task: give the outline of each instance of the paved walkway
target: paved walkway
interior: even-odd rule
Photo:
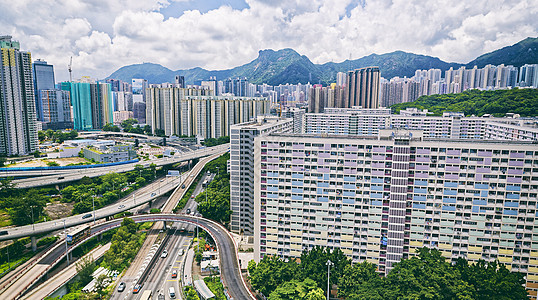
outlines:
[[[42,299],[51,294],[62,286],[71,279],[77,275],[76,267],[76,263],[72,263],[69,267],[67,267],[41,285],[34,289],[21,299]],[[96,260],[104,254],[109,249],[111,244],[108,243],[103,246],[99,246],[84,256],[84,258],[91,257]]]

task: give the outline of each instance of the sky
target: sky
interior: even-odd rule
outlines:
[[[308,57],[315,63],[340,62],[350,58],[355,59],[374,53],[381,54],[399,50],[438,57],[444,61],[466,63],[480,55],[516,43],[525,37],[538,37],[538,6],[535,0],[438,0],[434,1],[416,0],[131,0],[0,0],[0,35],[10,35],[21,43],[21,50],[31,51],[33,60],[40,58],[54,65],[57,82],[69,79],[67,66],[72,55],[74,79],[83,76],[103,79],[122,66],[145,62],[158,63],[173,70],[200,67],[213,70],[230,68],[250,62],[257,57],[260,50],[291,48]]]

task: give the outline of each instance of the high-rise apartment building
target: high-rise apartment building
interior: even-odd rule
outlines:
[[[390,114],[390,109],[362,109],[358,108],[336,109],[327,108],[324,113],[304,113],[302,133],[310,134],[347,135],[376,135],[383,129],[396,129],[421,130],[426,138],[445,138],[473,140],[471,139],[497,140],[538,141],[538,127],[535,121],[527,120],[520,118],[466,117],[461,113],[445,113],[441,116],[428,116],[427,111],[418,111],[413,108],[401,111],[399,115]]]
[[[146,124],[146,103],[142,102],[134,102],[133,105],[133,118],[135,118],[138,122],[140,124]]]
[[[526,64],[520,68],[519,76],[519,80],[520,86],[525,87],[531,87],[538,88],[538,64]]]
[[[40,90],[40,102],[41,102],[43,129],[50,129],[54,130],[65,129],[73,129],[73,122],[71,116],[71,104],[69,91],[53,89],[51,90]]]
[[[379,108],[379,98],[380,72],[378,67],[367,67],[348,72],[346,90],[347,107],[359,106],[363,108]]]
[[[151,126],[153,134],[155,134],[157,130],[163,130],[164,134],[168,136],[174,135],[181,135],[182,130],[181,127],[182,101],[186,96],[195,95],[208,95],[212,92],[206,89],[187,89],[176,87],[151,87],[146,90],[147,97],[146,108],[146,123]]]
[[[31,54],[28,52],[20,51],[20,42],[12,41],[10,36],[0,36],[0,60],[2,63],[0,66],[0,154],[7,155],[25,155],[36,150],[38,142],[34,94],[34,86],[32,72]]]
[[[113,123],[113,98],[110,84],[106,83],[72,82],[62,82],[62,90],[69,91],[73,108],[73,114],[74,130],[99,130],[108,123]]]
[[[232,212],[231,219],[231,231],[248,235],[254,235],[254,184],[254,138],[258,136],[265,135],[273,132],[290,133],[293,131],[293,119],[281,119],[274,117],[259,117],[256,121],[243,123],[231,126],[231,130],[230,141],[231,145],[230,154],[230,204]]]
[[[51,90],[55,89],[55,83],[53,66],[46,63],[46,61],[37,59],[32,65],[33,76],[34,84],[34,97],[35,101],[36,113],[37,120],[44,122],[43,113],[42,101],[41,96],[41,90]]]
[[[355,262],[368,261],[377,265],[380,272],[388,273],[397,261],[415,255],[415,250],[425,246],[440,250],[443,256],[453,261],[461,256],[473,262],[483,259],[489,261],[498,260],[511,270],[526,273],[526,286],[535,297],[538,286],[538,212],[537,206],[538,176],[538,150],[533,142],[476,140],[432,139],[423,136],[421,131],[395,130],[381,130],[377,136],[328,136],[273,134],[256,137],[254,143],[254,251],[256,261],[265,255],[276,255],[288,258],[299,258],[301,253],[318,245],[340,249]]]
[[[189,88],[185,89],[176,87],[152,87],[147,89],[147,95],[148,99],[146,111],[146,123],[151,126],[153,131],[160,130],[167,136],[176,135],[199,136],[205,138],[216,138],[229,135],[230,125],[250,121],[258,116],[269,115],[269,102],[265,98],[224,96],[214,96],[214,91],[207,88]]]
[[[284,118],[293,119],[293,133],[301,133],[302,131],[303,117],[305,113],[304,109],[294,107],[290,107],[283,111],[281,116]]]

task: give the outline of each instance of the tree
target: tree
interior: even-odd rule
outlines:
[[[505,265],[496,261],[488,262],[481,260],[473,264],[469,264],[465,259],[459,258],[454,265],[455,269],[461,274],[461,278],[473,288],[472,299],[528,299],[524,285],[525,283],[524,274],[516,272],[510,272]]]
[[[137,137],[134,142],[134,146],[135,148],[139,147],[139,140]]]
[[[146,135],[151,135],[151,126],[149,125],[145,125],[143,131],[144,129],[144,133],[148,134]]]
[[[402,260],[394,265],[394,267],[387,276],[387,283],[391,288],[392,295],[388,296],[391,298],[399,298],[404,297],[414,299],[469,299],[468,296],[472,292],[470,286],[460,279],[459,274],[445,259],[441,254],[441,252],[435,249],[422,248],[418,250],[418,255],[408,259]]]
[[[363,262],[345,266],[342,276],[338,280],[338,295],[345,299],[385,299],[384,294],[384,281],[377,272],[377,266],[368,262]]]
[[[212,190],[206,190],[206,191],[198,195],[196,199],[199,203],[197,208],[200,213],[205,217],[221,223],[229,222],[232,211],[228,208],[230,208],[229,192],[227,196],[221,193],[217,193]],[[205,193],[208,193],[207,199],[206,201]]]
[[[38,131],[38,137],[39,141],[43,142],[44,141],[45,141],[47,137],[44,131]]]
[[[49,161],[45,164],[50,167],[59,166],[59,164],[55,161]]]
[[[25,195],[19,196],[14,196],[7,199],[7,210],[12,220],[15,225],[25,225],[30,224],[38,220],[43,213],[43,210],[47,202],[46,197],[40,194],[35,190],[31,189]]]
[[[105,290],[108,285],[110,281],[110,278],[105,274],[100,274],[96,279],[95,285],[94,287],[96,292],[99,296],[99,299],[103,299],[101,298],[106,294]]]
[[[122,121],[121,124],[120,124],[122,128],[132,127],[133,125],[138,123],[138,120],[133,118],[129,118],[129,119]]]
[[[114,125],[110,123],[108,123],[101,129],[104,131],[116,132],[120,132],[120,128],[119,127]]]
[[[255,288],[265,295],[269,295],[279,286],[285,282],[293,280],[297,270],[297,263],[292,260],[285,262],[277,256],[265,256],[260,262],[249,270],[249,278],[252,285]]]
[[[268,300],[290,300],[301,299],[320,300],[324,300],[325,298],[324,294],[322,289],[318,288],[316,282],[308,278],[301,282],[297,280],[293,280],[285,283],[281,285],[272,292],[269,296]]]
[[[91,257],[83,257],[83,258],[79,260],[76,264],[76,270],[80,280],[84,285],[88,283],[92,280],[92,276],[91,276],[94,271],[95,267],[95,263]]]

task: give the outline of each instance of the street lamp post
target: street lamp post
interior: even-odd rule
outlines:
[[[31,210],[32,222],[32,226],[34,232],[35,230],[35,225],[34,221],[33,210],[34,206],[30,206]]]
[[[65,242],[66,255],[67,265],[69,265],[68,247],[67,238],[66,226],[65,224],[66,220],[64,218],[63,222],[64,226]]]
[[[93,214],[93,218],[94,224],[96,223],[95,210],[94,200],[95,198],[96,197],[92,196],[92,204]]]
[[[328,278],[327,287],[327,300],[331,299],[330,298],[330,267],[334,265],[334,263],[329,260],[328,260],[326,264],[328,268],[328,275],[327,280]]]

